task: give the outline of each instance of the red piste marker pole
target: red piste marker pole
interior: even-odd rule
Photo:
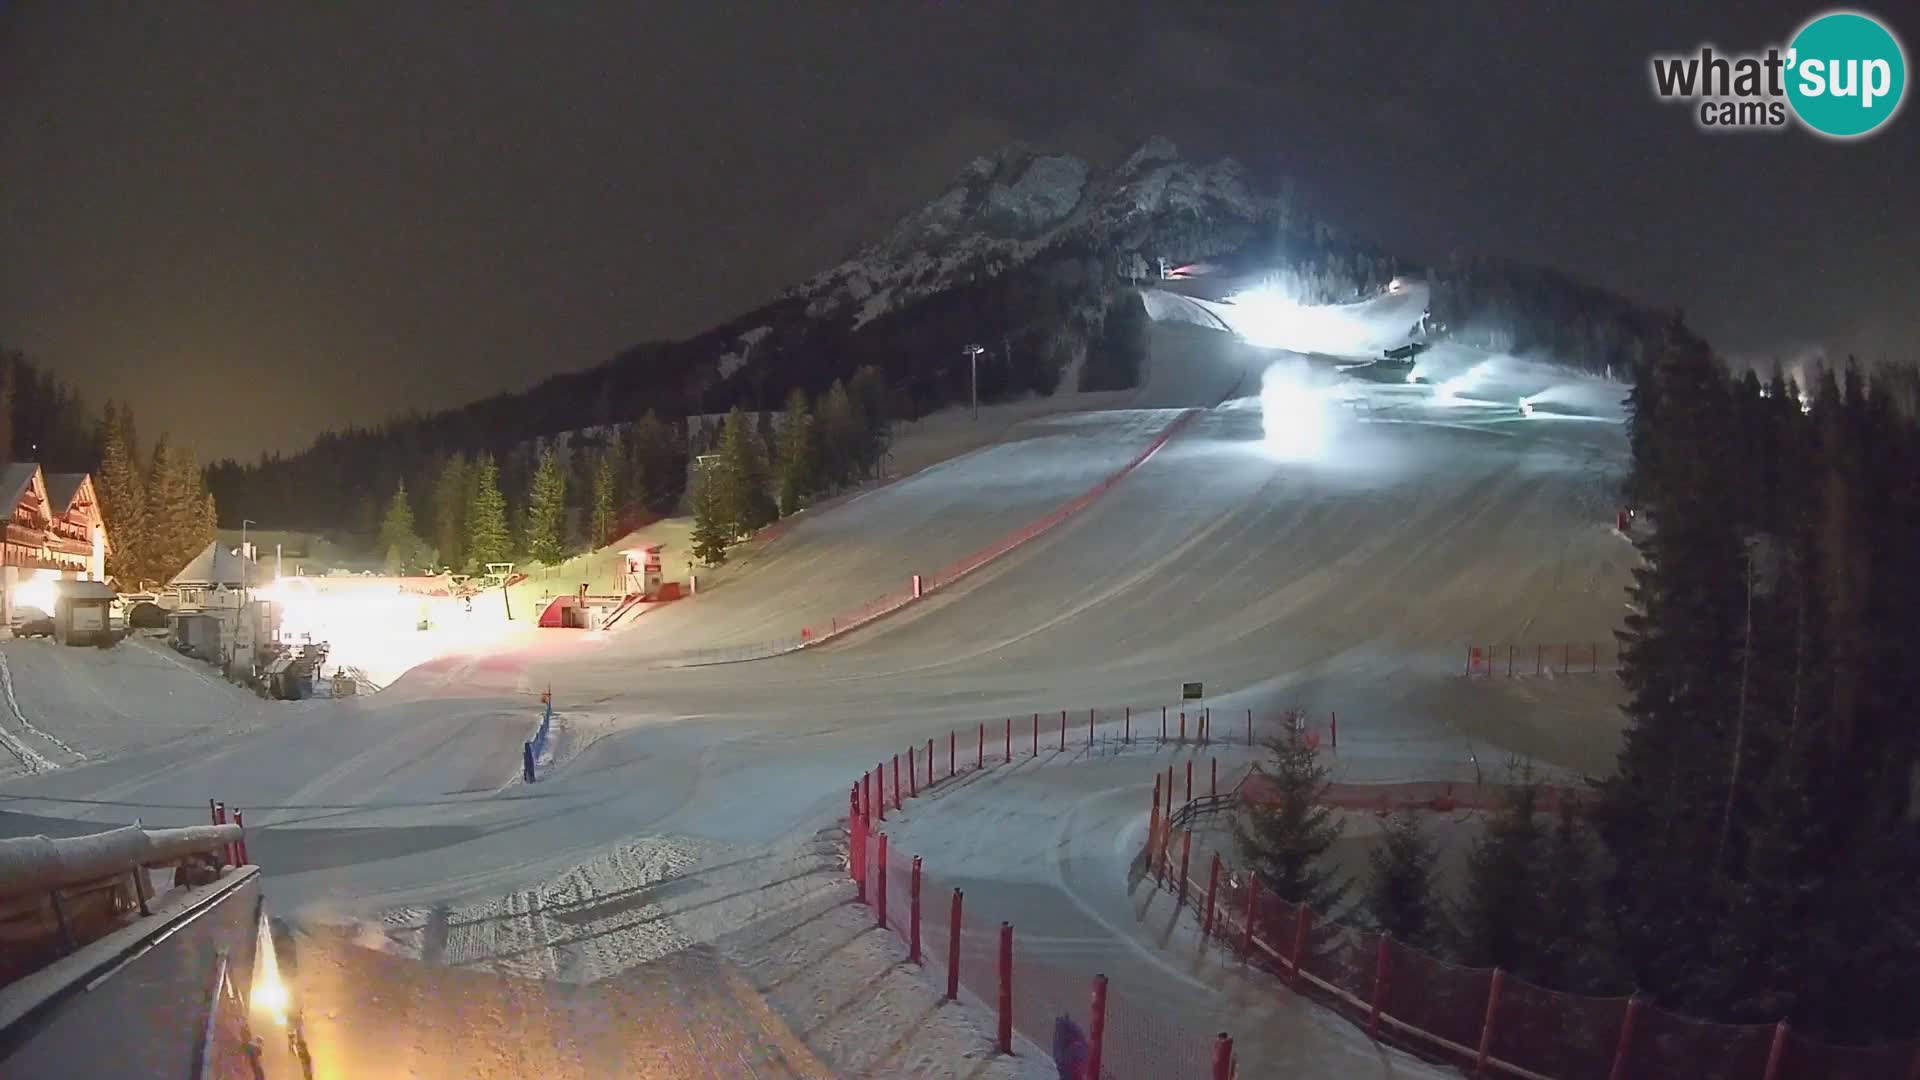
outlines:
[[[236,855],[235,866],[243,866],[248,864],[249,860],[244,833],[244,820],[243,813],[237,808],[234,812],[234,824],[242,830],[240,838],[235,842]]]
[[[1168,732],[1167,723],[1167,708],[1162,706],[1161,741],[1163,744],[1167,739]]]
[[[874,772],[874,777],[877,800],[877,819],[884,823],[887,803],[885,791],[885,780],[884,763],[878,763]]]
[[[855,784],[851,797],[853,805],[850,826],[849,856],[850,872],[856,884],[856,901],[862,904],[867,903],[865,854],[866,846],[866,826],[863,809],[860,805],[859,785]]]
[[[1186,741],[1186,713],[1182,709],[1179,714],[1178,734],[1179,740],[1183,745]]]
[[[1183,907],[1187,898],[1187,893],[1191,848],[1191,834],[1190,829],[1182,829],[1182,853],[1181,857],[1178,906]]]
[[[980,769],[984,767],[984,722],[980,722],[978,732],[978,739],[976,768]]]
[[[1338,740],[1337,711],[1330,711],[1330,743],[1333,748],[1337,750]]]
[[[1210,781],[1209,796],[1218,796],[1218,768],[1217,757],[1210,757]]]
[[[1484,1076],[1492,1040],[1496,1031],[1497,1011],[1504,979],[1504,971],[1497,966],[1492,973],[1481,1035],[1477,1050],[1475,1077]],[[1631,1017],[1635,999],[1629,998],[1629,1017]]]
[[[959,981],[959,969],[963,898],[962,890],[956,887],[951,895],[950,910],[946,999],[950,1001],[957,1000]]]
[[[1167,780],[1165,789],[1166,807],[1165,816],[1170,819],[1172,811],[1172,797],[1174,789],[1174,766],[1169,764],[1167,771]]]
[[[1089,1050],[1085,1075],[1090,1078],[1101,1078],[1107,990],[1107,977],[1103,974],[1097,974],[1092,981],[1088,1042]]]
[[[1011,718],[1005,718],[1004,747],[1005,761],[1010,764],[1012,760],[1011,755]]]
[[[1253,744],[1253,710],[1249,708],[1246,715],[1246,745],[1250,748]]]
[[[1616,1047],[1616,1052],[1609,1074],[1609,1080],[1626,1080],[1626,1063],[1630,1050],[1635,1022],[1640,1005],[1640,997],[1636,994],[1629,997]],[[1920,1050],[1916,1054],[1914,1076],[1920,1078]]]
[[[910,962],[917,964],[922,963],[921,946],[921,892],[922,858],[917,855],[912,859],[910,883]]]
[[[909,795],[916,798],[918,794],[918,775],[915,757],[915,748],[910,746],[908,753],[908,765]]]
[[[872,786],[873,777],[871,773],[864,773],[860,784],[861,792],[860,803],[864,825],[870,830],[873,816],[873,809]]]
[[[1368,1029],[1369,1038],[1377,1041],[1381,1011],[1389,975],[1389,952],[1391,936],[1383,933],[1377,939],[1376,966]]]
[[[1257,910],[1257,899],[1260,887],[1260,880],[1257,874],[1249,873],[1246,915],[1244,929],[1243,962],[1249,962],[1254,950],[1255,925]]]
[[[1063,709],[1061,712],[1060,735],[1059,740],[1059,751],[1064,752],[1066,748],[1067,710]]]
[[[950,731],[949,752],[949,779],[953,778],[956,774],[957,767],[956,762],[957,736],[957,732]]]
[[[1037,712],[1032,714],[1032,756],[1037,758],[1038,748],[1038,733],[1039,717]]]
[[[899,755],[895,754],[892,760],[894,785],[894,806],[896,810],[901,810],[903,806],[902,788],[900,770],[900,762]]]
[[[1193,763],[1191,757],[1186,761],[1185,774],[1185,788],[1184,803],[1190,803],[1193,801],[1192,783],[1193,775]]]
[[[1220,856],[1216,851],[1212,857],[1206,894],[1203,921],[1203,938],[1211,938],[1213,931],[1216,896],[1221,865]]]
[[[1313,915],[1313,909],[1302,903],[1298,908],[1295,937],[1290,964],[1296,981],[1300,979],[1301,965],[1309,929]]]
[[[1123,736],[1123,743],[1131,745],[1131,706],[1125,707]]]
[[[1000,1054],[1011,1055],[1012,1013],[1012,988],[1013,966],[1012,960],[1013,938],[1013,929],[1010,923],[1003,921],[1000,925],[998,965],[999,970],[997,1048]]]
[[[1233,1042],[1226,1032],[1217,1033],[1212,1066],[1212,1080],[1233,1080]]]
[[[1089,732],[1088,745],[1090,753],[1094,744],[1095,738],[1096,711],[1093,709],[1089,709],[1088,730]]]
[[[878,835],[877,866],[877,906],[878,928],[887,929],[887,883],[888,841],[886,835],[883,833]]]

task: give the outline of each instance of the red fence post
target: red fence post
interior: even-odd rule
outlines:
[[[1126,705],[1124,717],[1123,743],[1131,745],[1131,707]]]
[[[1203,938],[1211,938],[1215,914],[1215,902],[1221,863],[1219,855],[1216,851],[1211,860],[1203,920]]]
[[[1227,1033],[1221,1031],[1216,1037],[1211,1074],[1213,1080],[1233,1080],[1233,1042]]]
[[[1774,1032],[1762,1080],[1777,1080],[1779,1068],[1784,1054],[1788,1029],[1788,1021],[1783,1017],[1775,1026]]]
[[[912,859],[910,883],[910,961],[916,964],[922,963],[921,944],[921,884],[922,858],[917,855]]]
[[[1170,819],[1172,811],[1172,798],[1174,787],[1174,766],[1169,764],[1167,771],[1167,781],[1165,789],[1165,816]]]
[[[1250,708],[1246,710],[1246,745],[1250,748],[1253,744],[1253,710]]]
[[[1095,739],[1096,710],[1089,708],[1089,738],[1088,745],[1090,754],[1091,754]]]
[[[1182,853],[1181,857],[1178,902],[1178,906],[1183,906],[1187,898],[1188,880],[1191,849],[1191,829],[1182,829]]]
[[[873,777],[871,773],[863,773],[861,784],[861,806],[863,822],[870,830],[873,814],[872,781]]]
[[[1162,717],[1160,742],[1164,743],[1167,739],[1167,707],[1162,706]]]
[[[1066,748],[1066,736],[1068,715],[1067,710],[1063,709],[1060,715],[1059,751],[1064,752]]]
[[[934,739],[930,737],[928,741],[926,752],[927,772],[927,778],[929,789],[935,785],[935,760]]]
[[[956,764],[957,732],[950,731],[949,752],[949,777],[950,779],[956,775]]]
[[[915,757],[915,748],[910,746],[908,753],[908,763],[909,795],[917,798],[918,790],[918,775]]]
[[[1491,1042],[1494,1035],[1497,1016],[1497,1008],[1504,979],[1504,971],[1496,966],[1493,972],[1490,983],[1486,1010],[1484,1015],[1482,1032],[1477,1050],[1475,1077],[1484,1076],[1489,1055]],[[1630,1015],[1633,1003],[1631,998],[1629,1005]]]
[[[877,864],[877,905],[878,927],[884,930],[887,926],[887,859],[888,843],[886,835],[883,833],[878,835]]]
[[[1377,940],[1375,979],[1370,1009],[1369,1028],[1369,1038],[1377,1041],[1382,1006],[1389,975],[1389,955],[1391,936],[1383,932]]]
[[[1330,743],[1332,748],[1337,749],[1338,740],[1337,739],[1337,711],[1330,711]]]
[[[885,791],[885,780],[884,763],[878,763],[873,774],[875,793],[877,795],[876,806],[878,820],[884,822],[887,802]]]
[[[1003,921],[1000,925],[998,965],[999,970],[997,1047],[1000,1054],[1012,1054],[1011,1043],[1012,1023],[1011,1019],[1012,999],[1012,953],[1013,929],[1010,923]]]
[[[1186,740],[1186,713],[1184,709],[1179,712],[1178,734],[1180,743],[1184,744]]]
[[[1193,775],[1193,762],[1190,757],[1186,762],[1185,773],[1185,790],[1184,803],[1191,803],[1193,800],[1192,779]]]
[[[894,808],[900,811],[903,807],[903,802],[899,755],[895,754],[892,760],[893,767],[894,793]]]
[[[1032,756],[1037,757],[1038,749],[1038,727],[1039,721],[1038,712],[1032,714]]]
[[[1098,974],[1093,978],[1091,994],[1089,1032],[1089,1053],[1085,1075],[1096,1080],[1101,1076],[1102,1066],[1107,986],[1107,977],[1103,974]]]
[[[856,901],[862,904],[866,904],[865,873],[865,827],[864,812],[860,802],[860,785],[855,784],[850,796],[849,847],[849,872],[856,885]]]
[[[1250,872],[1248,876],[1248,891],[1246,916],[1244,930],[1243,961],[1250,961],[1254,951],[1255,930],[1257,910],[1257,899],[1260,887],[1260,879],[1258,875]]]
[[[247,865],[249,860],[244,833],[244,820],[243,813],[236,809],[234,813],[234,824],[242,830],[240,838],[235,842],[236,852],[235,865],[240,866]]]
[[[1624,1015],[1613,1061],[1609,1073],[1609,1080],[1626,1080],[1626,1063],[1630,1050],[1636,1016],[1640,1006],[1640,999],[1637,994],[1629,997]]]
[[[957,1000],[959,981],[959,952],[961,933],[963,898],[962,890],[956,887],[951,894],[950,909],[946,998],[950,1001]]]
[[[979,724],[976,769],[984,768],[984,721]]]
[[[1313,916],[1313,910],[1303,902],[1297,908],[1296,930],[1290,960],[1295,979],[1299,980],[1301,976],[1301,966],[1310,924]]]
[[[1218,792],[1218,777],[1217,756],[1210,759],[1210,781],[1209,796],[1217,796]]]
[[[1010,764],[1012,760],[1011,755],[1011,720],[1009,716],[1004,719],[1004,743],[1003,748],[1006,762]]]

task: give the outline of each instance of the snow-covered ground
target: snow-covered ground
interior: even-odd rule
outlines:
[[[524,947],[528,970],[574,979],[650,968],[682,940],[720,947],[832,1064],[874,1060],[831,986],[779,966],[858,922],[823,874],[787,903],[743,897],[785,877],[795,843],[837,820],[861,768],[983,718],[1174,700],[1184,681],[1203,681],[1215,709],[1338,709],[1342,760],[1366,778],[1460,777],[1515,752],[1575,773],[1607,770],[1617,741],[1616,685],[1608,677],[1466,681],[1458,675],[1467,641],[1603,641],[1617,621],[1633,550],[1612,533],[1613,487],[1626,461],[1614,386],[1463,350],[1422,357],[1430,384],[1352,384],[1352,404],[1335,404],[1326,453],[1304,458],[1270,454],[1257,394],[1265,362],[1306,362],[1187,326],[1158,326],[1141,408],[1028,419],[992,444],[803,518],[696,599],[663,607],[610,634],[542,633],[507,648],[441,657],[370,698],[228,713],[226,688],[158,653],[156,673],[125,684],[51,666],[92,663],[93,649],[45,665],[43,642],[5,647],[24,715],[76,752],[59,767],[0,783],[8,831],[141,819],[150,826],[202,821],[209,796],[244,808],[273,909],[310,921],[380,927],[383,947],[448,963]],[[1011,890],[1031,900],[1022,924],[1073,939],[1060,962],[1110,975],[1121,994],[1171,979],[1223,988],[1229,976],[1139,937],[1166,913],[1113,890],[1113,866],[1144,814],[1146,762],[1068,782],[1014,775],[1017,844],[971,846],[941,828],[937,799],[902,823],[925,833],[929,871],[967,875],[969,903]],[[1088,489],[1187,405],[1207,411],[1084,513],[933,598],[840,643],[753,663],[681,669],[657,662],[676,650],[781,636],[968,553]],[[1332,1076],[1405,1067],[1317,1008],[1251,991],[1197,994],[1174,1017],[1266,1046],[1264,1032],[1288,1033],[1265,1059]],[[518,783],[520,745],[539,721],[538,691],[553,685],[562,754],[537,785]],[[720,885],[707,906],[675,903],[673,882],[696,878]],[[159,739],[126,734],[175,694],[183,704],[160,710]],[[872,943],[863,960],[895,986],[904,977]],[[605,935],[571,945],[566,910]],[[1558,403],[1523,419],[1518,399],[1545,392]],[[744,933],[814,905],[781,934]],[[449,931],[432,953],[431,913],[445,909]],[[107,703],[81,714],[91,686]],[[33,736],[0,712],[15,739]]]

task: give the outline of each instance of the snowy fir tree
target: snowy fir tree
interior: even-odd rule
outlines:
[[[490,563],[504,563],[512,560],[512,542],[509,534],[505,500],[499,485],[496,465],[491,454],[481,454],[474,471],[472,501],[467,516],[467,537],[465,549],[470,566],[477,572]]]
[[[1267,890],[1292,903],[1306,903],[1325,915],[1343,898],[1350,884],[1324,862],[1327,853],[1342,832],[1341,822],[1324,803],[1331,773],[1299,733],[1291,730],[1267,743],[1267,758],[1259,765],[1270,788],[1259,800],[1243,802],[1231,821],[1236,848]]]
[[[1388,818],[1380,843],[1369,854],[1370,875],[1366,884],[1365,909],[1374,927],[1401,942],[1418,948],[1430,948],[1440,940],[1442,915],[1437,904],[1434,879],[1436,852],[1433,842],[1424,835],[1418,816],[1405,810]]]
[[[525,549],[532,559],[550,565],[560,562],[565,556],[566,477],[557,449],[549,447],[541,455],[530,485],[525,522]]]

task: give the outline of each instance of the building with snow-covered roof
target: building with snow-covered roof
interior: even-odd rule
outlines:
[[[63,579],[105,581],[105,559],[111,548],[91,477],[85,473],[45,474],[36,462],[16,462],[0,467],[0,497],[9,511],[0,540],[0,625],[11,626],[18,609],[29,607],[49,613],[52,608],[52,581]]]

